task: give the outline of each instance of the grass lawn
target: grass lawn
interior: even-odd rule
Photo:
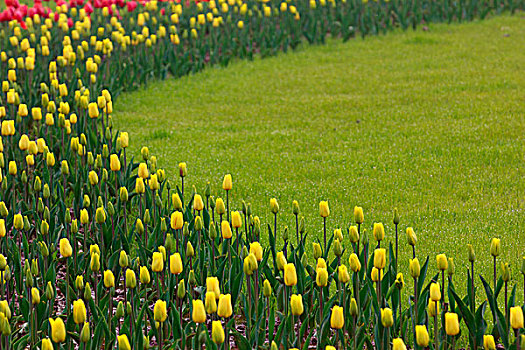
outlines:
[[[514,278],[521,280],[519,269],[525,250],[525,94],[525,19],[522,13],[513,17],[503,16],[480,22],[452,25],[430,25],[429,30],[401,32],[347,42],[330,41],[324,46],[303,46],[296,52],[262,60],[237,62],[226,68],[212,68],[193,76],[159,82],[143,90],[123,95],[117,101],[114,118],[117,127],[130,133],[133,154],[138,155],[141,146],[147,145],[174,182],[180,183],[176,170],[178,162],[187,161],[189,172],[188,182],[202,192],[207,181],[211,181],[213,192],[220,191],[223,174],[232,173],[234,179],[233,208],[240,209],[241,199],[250,202],[264,224],[270,222],[269,199],[276,196],[281,206],[281,219],[291,228],[291,237],[295,236],[291,203],[297,198],[305,217],[310,236],[322,237],[322,221],[319,215],[318,201],[329,200],[331,212],[328,222],[330,229],[348,226],[353,217],[352,208],[357,204],[365,209],[365,225],[369,230],[374,222],[384,222],[388,239],[393,239],[392,209],[397,206],[401,215],[401,270],[407,273],[409,252],[404,232],[407,226],[413,226],[418,236],[418,257],[431,256],[431,275],[435,272],[435,254],[443,252],[455,258],[458,277],[466,277],[467,257],[466,243],[472,243],[479,259],[478,269],[491,278],[489,246],[492,237],[502,238],[502,260],[511,263]],[[521,286],[518,295],[522,300]]]

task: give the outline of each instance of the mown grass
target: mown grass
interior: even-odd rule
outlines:
[[[117,101],[114,119],[119,129],[129,131],[134,155],[145,144],[158,159],[158,165],[166,169],[174,183],[180,183],[176,172],[178,161],[188,162],[189,182],[202,192],[207,181],[211,181],[214,192],[219,191],[223,174],[232,173],[234,178],[233,207],[239,209],[242,198],[250,203],[264,223],[270,222],[269,199],[276,196],[283,210],[279,220],[289,226],[294,237],[292,199],[298,199],[305,217],[309,236],[322,237],[322,221],[318,213],[319,200],[328,200],[332,214],[328,220],[329,230],[350,225],[354,205],[364,206],[366,228],[381,220],[385,224],[388,240],[393,239],[392,209],[397,206],[401,215],[401,270],[407,273],[409,252],[404,233],[407,226],[413,226],[418,236],[417,252],[420,258],[431,256],[431,275],[435,272],[435,254],[443,252],[455,258],[458,277],[455,281],[464,290],[467,262],[467,242],[475,247],[479,261],[478,270],[491,277],[489,246],[492,237],[501,237],[503,252],[500,260],[512,264],[513,278],[521,280],[519,269],[525,250],[525,182],[523,178],[525,171],[525,112],[523,63],[525,59],[525,19],[519,14],[459,25],[431,25],[428,30],[401,32],[344,43],[335,40],[318,47],[302,46],[297,52],[252,62],[238,62],[226,68],[213,68],[193,76],[160,82],[139,91],[121,96]]]

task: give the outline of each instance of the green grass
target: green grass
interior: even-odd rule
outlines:
[[[239,209],[242,198],[250,203],[264,224],[270,222],[269,199],[276,196],[281,206],[280,220],[294,230],[291,202],[297,199],[306,218],[309,235],[321,238],[322,225],[318,207],[319,200],[328,200],[332,214],[328,220],[329,228],[346,227],[353,218],[353,205],[363,205],[368,232],[374,222],[384,222],[389,240],[393,238],[392,209],[397,206],[401,215],[401,270],[407,273],[409,252],[404,232],[407,226],[413,226],[418,236],[418,256],[431,255],[431,273],[435,272],[435,254],[443,252],[455,258],[458,277],[466,277],[467,243],[474,245],[483,271],[490,280],[489,244],[492,237],[501,237],[503,252],[500,261],[511,262],[514,278],[522,281],[518,271],[525,248],[525,180],[524,105],[525,20],[520,13],[513,17],[504,16],[481,22],[452,25],[431,25],[428,31],[401,32],[344,43],[333,40],[322,46],[303,46],[296,52],[253,62],[237,62],[226,68],[212,68],[193,76],[156,83],[146,89],[121,96],[116,103],[115,123],[119,129],[129,131],[133,154],[138,155],[141,146],[147,146],[175,183],[180,183],[176,171],[178,162],[187,161],[189,172],[188,182],[202,192],[207,181],[211,181],[213,192],[220,191],[223,174],[232,173],[234,178],[233,207]],[[520,286],[518,296],[523,300]]]

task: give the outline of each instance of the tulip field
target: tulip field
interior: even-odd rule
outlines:
[[[406,222],[401,211],[392,206],[387,219],[377,218],[358,202],[344,213],[331,206],[329,197],[319,199],[313,207],[297,200],[282,202],[277,194],[266,197],[264,214],[239,195],[235,168],[206,183],[193,183],[192,159],[181,159],[167,172],[162,159],[145,145],[137,145],[124,124],[115,128],[114,106],[159,80],[184,76],[214,65],[224,68],[237,60],[255,61],[313,44],[333,45],[334,40],[346,42],[397,31],[412,30],[434,23],[471,22],[502,15],[514,21],[525,7],[523,0],[393,0],[389,1],[337,0],[283,1],[225,0],[197,2],[106,0],[21,4],[16,0],[8,0],[0,13],[0,122],[0,349],[388,349],[525,348],[524,316],[525,258],[506,262],[503,249],[521,249],[519,243],[502,242],[497,231],[481,251],[476,244],[464,244],[462,256],[451,256],[419,246],[417,223]],[[459,268],[465,278],[456,278]]]

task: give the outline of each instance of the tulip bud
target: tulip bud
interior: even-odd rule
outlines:
[[[408,227],[406,231],[408,244],[412,246],[415,246],[417,242],[417,237],[412,227]]]
[[[494,238],[493,238],[491,242],[490,249],[490,254],[494,257],[496,257],[500,255],[501,247],[501,243],[500,239]]]
[[[445,330],[447,335],[451,336],[455,336],[460,333],[459,332],[459,326],[458,315],[455,313],[447,312],[445,315]]]
[[[299,214],[300,210],[298,201],[294,200],[292,203],[292,210],[293,214],[297,216]]]
[[[475,258],[476,259],[474,250],[471,244],[469,244],[467,245],[468,251],[468,258],[471,263],[475,262]]]
[[[364,221],[364,217],[363,210],[361,207],[355,206],[354,209],[354,221],[358,224],[362,224]]]
[[[438,283],[432,283],[430,287],[430,299],[435,302],[440,301],[441,299],[441,293],[440,288]]]
[[[393,339],[393,350],[405,350],[407,349],[402,338],[397,338]]]
[[[357,317],[359,314],[359,312],[357,304],[356,299],[352,297],[351,300],[350,305],[350,309],[349,309],[351,317]]]
[[[449,277],[452,277],[455,272],[455,265],[453,259],[454,258],[448,258],[448,266],[447,273]]]
[[[334,305],[332,309],[330,321],[331,328],[334,329],[342,329],[344,325],[344,315],[343,308],[339,306],[335,305]]]
[[[195,286],[196,284],[196,279],[194,270],[190,270],[188,278],[188,281],[191,286]]]
[[[438,254],[436,257],[437,266],[440,271],[444,271],[448,269],[448,262],[447,258],[445,254]]]
[[[134,289],[135,288],[137,283],[136,281],[136,277],[135,273],[132,269],[128,269],[126,270],[125,279],[126,287],[130,289]]]
[[[378,269],[384,269],[386,265],[386,249],[384,248],[379,248],[374,250],[374,267]]]
[[[388,308],[384,308],[382,309],[381,310],[381,322],[383,326],[383,327],[387,328],[392,327],[394,322],[393,317],[392,309]]]
[[[129,266],[129,260],[128,256],[124,250],[123,249],[120,253],[119,259],[119,263],[120,267],[124,269],[125,268]]]
[[[356,226],[350,226],[349,232],[350,240],[353,243],[357,243],[359,240],[359,234]]]
[[[177,296],[179,299],[183,299],[185,295],[186,291],[185,290],[185,286],[184,279],[183,279],[179,281],[177,288]]]
[[[425,325],[416,325],[415,329],[416,331],[416,341],[419,346],[426,348],[429,344],[430,339],[429,338],[429,334],[427,329]]]
[[[352,253],[349,258],[349,265],[351,270],[355,273],[359,272],[361,268],[361,264],[359,259],[357,255],[354,253]]]
[[[400,221],[399,213],[398,212],[397,208],[394,208],[393,217],[393,221],[394,225],[398,225]]]
[[[339,239],[336,239],[334,242],[334,252],[335,256],[340,257],[343,253],[343,248],[341,243]]]
[[[328,217],[330,214],[329,206],[327,201],[321,201],[319,204],[320,216],[324,218]]]
[[[314,241],[313,246],[314,259],[317,260],[322,256],[322,251],[321,247],[317,242],[316,244]]]
[[[91,288],[89,283],[86,283],[84,290],[84,300],[86,301],[90,301],[91,299]]]
[[[270,282],[266,279],[265,278],[263,285],[263,295],[267,298],[269,298],[271,296],[272,292],[272,288]]]
[[[373,234],[375,239],[379,242],[383,240],[385,236],[385,234],[384,227],[382,223],[374,223],[373,230]]]
[[[80,341],[85,344],[86,343],[91,339],[91,334],[89,324],[89,322],[85,322],[80,334]]]
[[[409,264],[409,271],[410,275],[414,278],[418,278],[420,275],[420,266],[419,262],[417,258],[413,258],[415,259],[410,259]]]
[[[516,330],[524,327],[524,317],[522,308],[520,306],[510,307],[510,324],[512,328]]]
[[[291,297],[290,302],[292,315],[297,316],[299,316],[303,314],[304,310],[302,299],[302,295],[300,295],[292,294]]]
[[[216,345],[224,343],[225,339],[225,337],[224,330],[220,321],[213,321],[212,324],[212,340]]]
[[[325,268],[322,267],[317,269],[316,279],[316,283],[318,287],[323,287],[327,286],[328,282],[328,273],[326,268]]]
[[[50,281],[48,281],[46,288],[46,298],[47,300],[51,300],[54,299],[55,293]]]
[[[225,295],[220,295],[218,304],[218,308],[217,313],[219,317],[227,318],[231,316],[233,313],[231,301],[231,297],[230,293]]]

